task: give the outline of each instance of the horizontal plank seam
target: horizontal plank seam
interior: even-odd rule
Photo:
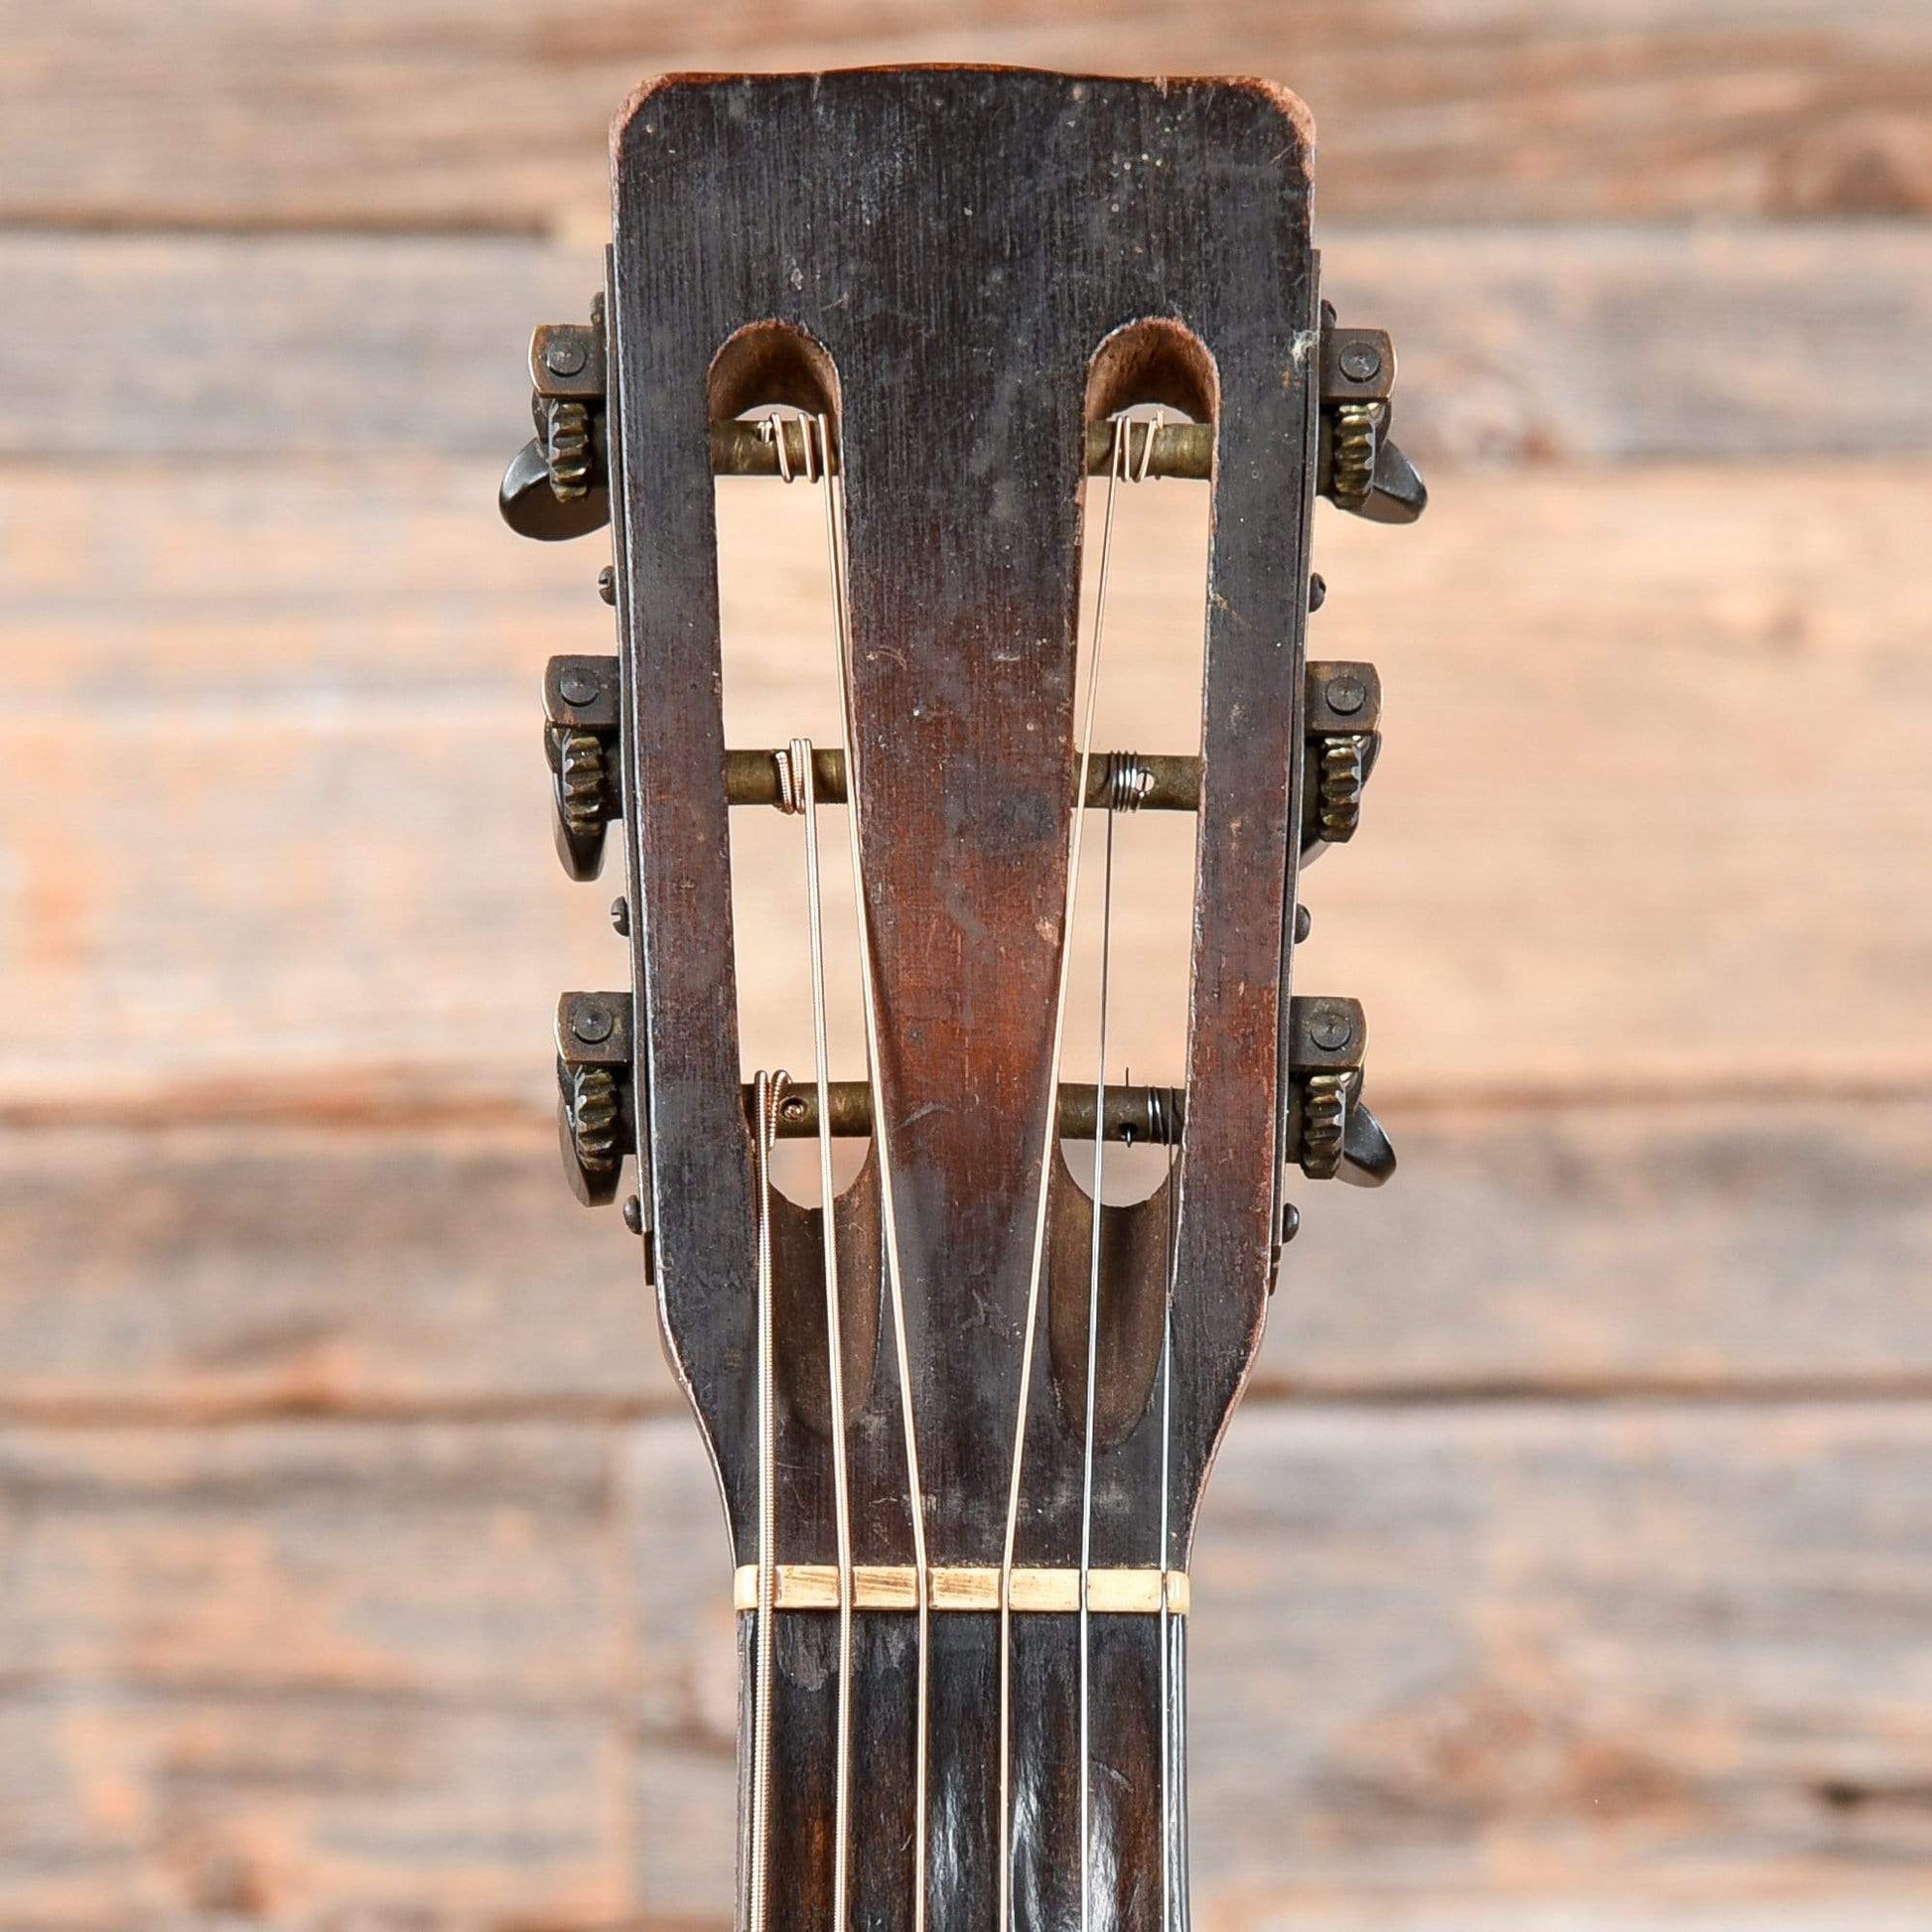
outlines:
[[[354,1682],[336,1676],[270,1677],[244,1672],[168,1674],[139,1669],[80,1670],[26,1670],[0,1674],[0,1704],[55,1706],[74,1703],[107,1686],[120,1698],[157,1702],[233,1700],[254,1705],[300,1705],[324,1702],[337,1709],[406,1709],[459,1715],[478,1712],[606,1719],[630,1731],[632,1723],[608,1688],[594,1687],[575,1694],[521,1695],[506,1678],[502,1686],[442,1690],[404,1683]],[[650,1733],[685,1743],[705,1743],[707,1735],[693,1726],[658,1726]]]
[[[1601,1408],[1757,1409],[1796,1405],[1849,1406],[1932,1402],[1932,1369],[1804,1375],[1770,1373],[1725,1379],[1713,1375],[1660,1373],[1537,1378],[1504,1376],[1295,1379],[1294,1375],[1262,1374],[1249,1383],[1244,1408],[1424,1411],[1485,1408]],[[626,1398],[558,1396],[428,1400],[358,1398],[336,1404],[247,1395],[148,1404],[115,1399],[9,1396],[0,1396],[0,1427],[73,1432],[212,1429],[257,1424],[386,1427],[396,1425],[501,1427],[544,1422],[600,1430],[680,1418],[688,1413],[680,1396]]]
[[[176,239],[240,240],[281,239],[334,243],[346,241],[473,240],[480,242],[525,241],[566,248],[569,228],[536,210],[509,209],[487,216],[480,211],[416,212],[372,216],[366,211],[313,209],[300,214],[266,209],[257,214],[145,211],[137,215],[106,208],[76,208],[39,212],[13,211],[0,226],[0,240],[102,237],[133,242]]]

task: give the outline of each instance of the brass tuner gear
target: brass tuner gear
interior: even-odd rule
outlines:
[[[1354,1076],[1345,1072],[1311,1073],[1303,1086],[1299,1164],[1309,1178],[1333,1178],[1340,1170],[1345,1139],[1350,1085]]]
[[[1379,438],[1388,405],[1380,402],[1352,402],[1338,405],[1333,413],[1330,490],[1333,502],[1345,510],[1360,511],[1367,502],[1374,483]]]
[[[616,1072],[606,1066],[575,1068],[570,1075],[569,1108],[573,1147],[579,1165],[592,1174],[614,1173],[621,1161],[618,1127],[621,1116]]]
[[[1358,829],[1366,777],[1367,739],[1360,735],[1325,737],[1321,742],[1318,789],[1318,829],[1321,842],[1338,844],[1350,840]]]
[[[559,502],[579,501],[589,493],[592,464],[592,444],[589,406],[581,400],[548,398],[542,404],[541,428],[551,490]]]
[[[605,822],[605,758],[603,741],[596,733],[568,730],[557,735],[557,796],[559,813],[567,832],[578,837],[595,837]]]

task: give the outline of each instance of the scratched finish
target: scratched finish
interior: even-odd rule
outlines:
[[[913,69],[657,83],[631,102],[616,132],[615,356],[631,878],[660,1299],[667,1337],[719,1468],[738,1563],[756,1560],[755,1199],[736,1032],[709,416],[783,401],[833,413],[846,477],[855,733],[917,1435],[933,1563],[999,1562],[1020,1389],[1066,878],[1085,424],[1129,403],[1161,402],[1218,423],[1184,1143],[1175,1196],[1108,1213],[1093,1561],[1184,1564],[1201,1481],[1258,1340],[1274,1227],[1284,926],[1288,915],[1312,420],[1308,118],[1292,97],[1257,82],[1121,82],[1017,70]],[[1094,1639],[1092,1925],[1161,1923],[1163,1778],[1160,1623],[1113,1619]],[[997,1920],[998,1620],[935,1619],[928,1897],[937,1928]],[[1080,1907],[1075,1622],[1017,1618],[1014,1657],[1015,1910],[1019,1923],[1066,1922]],[[1017,1562],[1077,1564],[1081,1514],[1080,1353],[1064,1337],[1084,1319],[1086,1202],[1056,1162],[1051,1267],[1035,1324]],[[878,1171],[870,1167],[840,1203],[856,1560],[911,1560],[898,1393],[876,1250]],[[835,1621],[786,1618],[776,1645],[773,1888],[789,1925],[824,1927],[830,1910]],[[853,1887],[861,1922],[901,1924],[911,1883],[911,1622],[863,1618],[859,1643]],[[827,1406],[799,1391],[824,1354],[816,1221],[791,1209],[779,1225],[778,1556],[833,1559]],[[1161,1262],[1171,1213],[1176,1218],[1169,1549],[1162,1551]]]

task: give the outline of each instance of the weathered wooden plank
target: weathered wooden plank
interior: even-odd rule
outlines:
[[[614,1213],[587,1215],[563,1189],[553,1133],[540,1126],[439,1128],[427,1122],[415,1128],[15,1132],[0,1139],[0,1172],[9,1211],[0,1225],[0,1402],[14,1415],[211,1418],[248,1413],[622,1413],[674,1402],[633,1241]]]
[[[287,1427],[212,1430],[0,1433],[0,1809],[8,1820],[0,1909],[9,1924],[69,1926],[210,1920],[310,1926],[366,1908],[369,1924],[604,1923],[621,1908],[625,1879],[623,1589],[611,1565],[611,1441],[600,1427]]]
[[[1932,227],[1896,222],[1704,228],[1607,226],[1321,228],[1325,289],[1347,315],[1393,329],[1402,357],[1401,440],[1420,461],[1581,460],[1920,450],[1932,443]],[[0,456],[246,456],[449,450],[504,461],[527,430],[524,343],[535,321],[581,313],[602,274],[596,249],[505,238],[154,237],[0,235],[0,282],[26,325],[0,335]],[[58,438],[50,439],[49,397],[60,396]]]
[[[1284,81],[1311,103],[1322,131],[1321,200],[1330,212],[1379,218],[1923,211],[1932,202],[1924,107],[1932,48],[1923,11],[1906,0],[1668,0],[1637,15],[1606,0],[1528,10],[1497,0],[1358,9],[1338,2],[1276,14],[1218,0],[1173,15],[1120,0],[1094,7],[1063,0],[1018,12],[990,0],[941,13],[926,0],[828,9],[741,0],[702,11],[562,0],[536,20],[489,0],[441,0],[399,9],[361,0],[158,10],[133,0],[70,2],[24,15],[11,37],[9,109],[0,125],[0,217],[18,223],[530,227],[603,210],[608,121],[636,82],[662,70],[785,69],[902,60],[999,61],[1119,72],[1254,72]]]
[[[1250,1412],[1236,1418],[1210,1488],[1195,1556],[1189,1698],[1193,1891],[1204,1924],[1514,1927],[1782,1926],[1895,1920],[1932,1852],[1932,1685],[1922,1633],[1932,1602],[1931,1412],[1920,1406],[1741,1408],[1633,1405],[1589,1412],[1548,1406]],[[726,1808],[705,1798],[722,1779],[735,1666],[724,1632],[722,1556],[709,1599],[692,1589],[711,1478],[697,1449],[653,1424],[633,1445],[638,1602],[654,1699],[639,1768],[641,1817],[667,1802],[675,1832],[660,1849],[647,1827],[636,1881],[650,1911],[715,1911],[731,1863]]]
[[[0,1410],[25,1419],[211,1419],[257,1413],[617,1416],[683,1408],[663,1366],[634,1246],[614,1213],[586,1214],[562,1188],[552,1134],[540,1125],[315,1131],[311,1127],[14,1131],[0,1139]],[[1301,1185],[1304,1226],[1273,1308],[1254,1396],[1392,1397],[1539,1391],[1599,1397],[1635,1389],[1756,1394],[1824,1387],[1872,1393],[1932,1386],[1932,1334],[1904,1285],[1932,1278],[1932,1103],[1806,1102],[1390,1112],[1404,1167],[1382,1193]]]
[[[39,1690],[0,1691],[0,1811],[7,1819],[6,1857],[0,1861],[0,1915],[19,1932],[94,1932],[95,1928],[156,1925],[178,1932],[225,1932],[238,1925],[292,1932],[345,1925],[366,1932],[495,1932],[509,1924],[575,1932],[620,1926],[627,1887],[627,1754],[612,1716],[568,1710],[456,1707],[329,1690],[284,1696],[211,1690],[153,1693],[80,1679]]]
[[[1322,517],[1316,555],[1332,590],[1313,631],[1322,655],[1375,657],[1386,685],[1388,746],[1357,841],[1308,874],[1314,928],[1300,983],[1368,1000],[1375,1089],[1391,1096],[1915,1085],[1932,1076],[1932,903],[1915,886],[1932,828],[1932,672],[1922,648],[1932,592],[1920,568],[1922,464],[1787,466],[1749,479],[1725,466],[1457,479],[1411,531]],[[189,476],[163,500],[142,473],[0,474],[4,631],[5,999],[11,1017],[0,1098],[14,1112],[81,1119],[148,1108],[403,1114],[463,1104],[548,1108],[549,1013],[561,985],[607,986],[622,972],[598,893],[568,887],[550,857],[533,686],[549,649],[599,647],[610,621],[587,585],[601,548],[519,546],[490,520],[483,466],[426,464]],[[729,721],[737,743],[779,744],[824,707],[810,677],[823,603],[822,530],[809,491],[743,483],[726,490]],[[1198,620],[1202,493],[1160,484],[1123,520],[1104,734],[1148,750],[1174,750]],[[1117,1031],[1142,1078],[1159,1077],[1179,1016],[1178,942],[1191,863],[1185,821],[1157,813],[1126,830],[1117,910]],[[774,814],[742,815],[741,914],[764,936],[746,966],[747,1064],[801,1064],[808,1047],[795,837]],[[1856,989],[1858,1027],[1831,1024]]]

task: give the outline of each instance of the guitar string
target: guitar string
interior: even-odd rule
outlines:
[[[821,1219],[838,1577],[839,1652],[835,1801],[833,1926],[840,1932],[848,1925],[850,1771],[853,1651],[853,1576],[843,1350],[830,1115],[830,1085],[815,768],[810,739],[793,738],[789,753],[792,781],[804,819],[817,1107],[817,1137],[822,1206]]]
[[[896,1207],[896,1193],[890,1132],[883,1083],[873,936],[862,857],[861,787],[857,759],[857,736],[850,695],[850,618],[844,531],[845,500],[842,465],[834,472],[829,419],[822,413],[815,418],[825,483],[828,550],[833,599],[839,712],[846,743],[847,829],[860,954],[860,975],[874,1140],[878,1157],[883,1237],[893,1321],[916,1597],[913,1904],[911,1932],[925,1932],[927,1890],[930,1587],[925,1530],[925,1500],[921,1480]]]
[[[1072,950],[1070,928],[1076,900],[1101,655],[1117,480],[1123,471],[1124,418],[1115,417],[1107,478],[1092,641],[1070,824],[1054,1016],[1048,1057],[1050,1073],[1040,1159],[1028,1297],[1022,1339],[1021,1367],[1000,1581],[999,1677],[1000,1690],[999,1764],[1000,1853],[999,1873],[999,1932],[1011,1932],[1013,1875],[1011,1595],[1040,1281],[1042,1276],[1049,1191],[1057,1134],[1057,1099]]]
[[[751,1932],[764,1932],[769,1809],[773,1609],[775,1592],[775,1390],[773,1368],[771,1203],[770,1157],[778,1109],[789,1081],[783,1070],[774,1074],[759,1070],[755,1080],[757,1219],[757,1394],[759,1425],[759,1562],[754,1702],[754,1736],[749,1874]]]
[[[1173,1566],[1170,1537],[1172,1434],[1173,1306],[1177,1278],[1178,1248],[1178,1220],[1175,1194],[1179,1165],[1170,1132],[1167,1183],[1167,1226],[1162,1366],[1161,1468],[1158,1564],[1163,1578],[1160,1613],[1160,1678],[1162,1740],[1162,1837],[1163,1932],[1173,1932],[1176,1813],[1174,1807],[1173,1751],[1175,1744],[1171,1708],[1173,1627],[1167,1581]]]
[[[1110,786],[1106,812],[1103,870],[1090,1247],[1085,1371],[1079,1603],[1079,1817],[1081,1929],[1088,1932],[1091,1926],[1091,1673],[1089,1588],[1091,1570],[1100,1280],[1102,1255],[1106,1077],[1116,798]]]

